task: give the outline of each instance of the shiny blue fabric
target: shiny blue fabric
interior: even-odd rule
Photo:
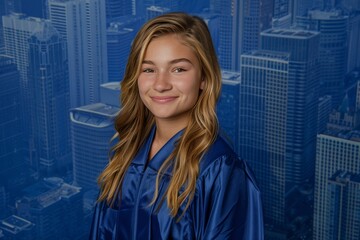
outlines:
[[[222,137],[218,136],[216,141],[205,155],[200,163],[200,171],[196,186],[194,199],[180,221],[170,216],[166,201],[161,204],[161,197],[158,198],[155,204],[149,205],[154,193],[155,180],[160,166],[174,149],[174,145],[181,133],[177,134],[167,142],[159,152],[148,162],[148,155],[155,131],[153,130],[128,169],[124,179],[121,196],[117,200],[113,207],[109,207],[104,201],[96,204],[90,235],[90,239],[139,239],[143,240],[150,239],[156,240],[165,239],[244,239],[255,240],[264,238],[262,207],[259,190],[245,161],[240,160]],[[164,194],[171,177],[171,173],[169,170],[163,177],[159,187],[160,197]],[[184,205],[179,211],[179,215],[183,213]]]

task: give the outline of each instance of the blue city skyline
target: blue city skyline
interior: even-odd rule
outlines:
[[[359,212],[360,154],[360,2],[356,0],[227,0],[186,1],[142,0],[36,0],[0,0],[0,239],[87,239],[94,205],[98,194],[97,177],[109,160],[109,152],[115,132],[113,122],[120,109],[120,85],[133,38],[142,25],[148,20],[166,12],[183,11],[203,18],[208,26],[215,46],[222,72],[222,93],[217,106],[217,113],[221,128],[239,156],[248,162],[256,175],[263,198],[266,238],[270,240],[297,239],[360,239],[360,217],[350,212]]]

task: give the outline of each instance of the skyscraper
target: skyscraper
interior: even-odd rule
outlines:
[[[98,102],[100,93],[100,85],[108,81],[107,70],[106,30],[106,24],[105,1],[97,0],[49,0],[49,11],[51,22],[65,40],[67,44],[68,64],[69,68],[70,90],[70,99],[71,107],[77,107]]]
[[[288,193],[294,188],[304,183],[313,173],[315,153],[315,145],[317,126],[318,82],[318,56],[317,51],[319,44],[319,34],[315,32],[281,29],[270,29],[261,33],[261,51],[242,55],[240,105],[240,155],[248,161],[254,170],[263,194],[265,222],[269,225],[268,230],[272,233],[279,230],[287,235],[286,225],[291,221],[288,216],[292,203]]]
[[[300,184],[305,179],[313,173],[313,163],[315,152],[316,131],[318,94],[319,74],[318,68],[319,64],[319,58],[317,49],[319,49],[319,34],[316,32],[297,30],[269,30],[261,33],[262,39],[261,49],[266,50],[290,53],[288,92],[287,125],[287,164],[286,168],[289,186]]]
[[[14,59],[4,55],[0,55],[0,134],[0,195],[3,197],[0,197],[0,217],[5,217],[2,215],[7,212],[1,206],[5,206],[9,191],[13,193],[20,190],[18,189],[22,186],[17,186],[23,177],[21,173],[25,171],[25,162],[23,158],[23,149],[22,142],[23,134],[20,121],[21,117],[20,100],[20,96],[19,92],[20,88],[20,82],[19,73],[14,63]]]
[[[219,120],[220,126],[225,131],[226,135],[233,146],[235,151],[239,151],[239,123],[240,89],[241,81],[240,72],[234,72],[222,71],[222,83],[221,96],[217,105],[217,115]]]
[[[70,114],[71,118],[71,125],[73,160],[73,166],[74,180],[75,184],[86,189],[97,189],[97,178],[109,161],[110,139],[115,134],[115,130],[113,126],[113,121],[120,108],[113,106],[100,103],[93,104],[84,106],[78,108],[72,109]]]
[[[8,176],[8,172],[21,161],[21,144],[22,132],[20,127],[19,129],[20,121],[20,97],[19,93],[20,87],[19,74],[14,63],[13,64],[14,59],[4,55],[0,55],[0,86],[1,84],[0,93],[0,132],[2,133],[0,136],[0,177],[0,182],[3,183]]]
[[[240,57],[242,53],[259,49],[260,32],[271,27],[271,21],[273,14],[273,0],[268,1],[232,0],[230,3],[219,0],[212,0],[210,4],[212,13],[219,15],[220,19],[219,27],[220,31],[219,47],[218,51],[219,55],[220,64],[223,69],[233,71],[240,71]]]
[[[26,157],[30,164],[34,166],[37,162],[33,158],[33,154],[35,150],[34,137],[32,117],[32,109],[33,105],[30,104],[32,99],[30,86],[28,77],[29,55],[29,39],[35,30],[43,29],[43,24],[49,24],[49,21],[32,17],[26,17],[21,14],[14,14],[2,16],[3,22],[3,29],[5,44],[5,50],[7,55],[13,57],[20,75],[20,103],[22,107],[21,124],[24,131],[24,144],[27,153]]]
[[[32,100],[28,103],[33,106],[31,111],[32,121],[32,129],[34,134],[36,157],[39,161],[37,166],[41,172],[47,174],[71,168],[70,122],[68,112],[70,107],[69,90],[69,82],[67,69],[66,46],[59,34],[50,22],[45,22],[41,28],[35,29],[32,35],[29,39],[29,50],[28,54],[29,60],[28,71],[28,78]]]
[[[118,82],[109,82],[101,86],[101,102],[72,109],[70,113],[71,121],[71,126],[73,158],[73,171],[75,184],[86,189],[97,189],[97,178],[109,161],[109,151],[111,146],[110,141],[115,133],[114,124],[114,119],[120,109],[119,99],[120,91],[120,86]]]
[[[307,16],[297,18],[298,25],[303,27],[306,29],[320,32],[320,58],[321,80],[320,84],[321,90],[320,95],[331,95],[333,107],[338,105],[342,98],[344,83],[344,77],[347,67],[348,20],[348,17],[343,15],[341,11],[321,11],[315,10],[309,12]]]
[[[348,172],[339,170],[328,179],[328,196],[329,196],[326,206],[327,217],[328,223],[327,222],[328,230],[326,239],[360,239],[360,226],[359,228],[360,216],[358,213],[360,212],[360,174],[352,174]]]
[[[136,29],[132,28],[123,27],[121,23],[117,22],[112,22],[107,30],[107,42],[108,56],[107,54],[108,60],[108,78],[110,83],[116,81],[118,82],[122,80],[124,74],[127,61],[131,46],[131,43],[136,33]]]
[[[313,240],[333,239],[334,236],[328,235],[333,231],[343,231],[346,226],[350,227],[357,223],[344,222],[340,225],[335,226],[333,221],[338,222],[346,216],[346,212],[336,216],[334,210],[345,207],[346,201],[349,201],[347,205],[347,212],[356,210],[359,206],[357,206],[359,200],[351,202],[349,198],[342,203],[339,202],[339,197],[346,192],[340,193],[339,190],[339,185],[331,179],[335,175],[338,170],[355,174],[360,174],[360,150],[360,131],[333,131],[317,135],[316,165],[315,176],[314,209],[314,219]],[[359,196],[358,190],[351,190],[351,186],[347,187],[353,194],[357,194],[357,196],[353,195],[353,199]],[[343,236],[336,239],[357,239],[355,238],[348,238]],[[357,224],[354,230],[360,226]]]
[[[284,224],[285,214],[286,172],[286,163],[287,125],[288,117],[286,113],[288,110],[289,80],[290,76],[289,67],[290,61],[288,53],[282,53],[266,51],[257,51],[250,54],[242,54],[240,98],[240,106],[239,110],[240,116],[239,122],[240,156],[248,161],[255,172],[262,191],[264,207],[264,216],[267,223],[278,224]]]
[[[347,68],[346,72],[350,72],[354,70],[355,69],[359,69],[360,67],[360,40],[359,42],[360,36],[360,8],[359,6],[359,11],[356,12],[352,12],[349,17],[349,31],[347,58]]]

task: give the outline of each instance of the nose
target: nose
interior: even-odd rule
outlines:
[[[160,71],[159,73],[158,71],[154,84],[154,89],[159,92],[161,92],[169,90],[173,87],[172,86],[170,82],[170,75],[168,72],[164,71]]]

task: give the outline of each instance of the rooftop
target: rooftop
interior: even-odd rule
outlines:
[[[48,178],[29,187],[24,190],[24,196],[20,201],[24,200],[25,201],[30,202],[31,206],[38,209],[45,208],[58,202],[65,198],[69,198],[79,193],[81,188],[70,185],[60,180],[62,179],[56,180],[59,178]]]
[[[240,72],[224,71],[222,71],[222,80],[230,80],[240,82],[241,80],[241,76]]]
[[[257,51],[252,51],[252,52],[247,54],[243,54],[244,56],[248,56],[264,58],[270,58],[273,60],[289,61],[290,55],[289,53],[282,52],[278,52],[262,50],[255,50]]]
[[[351,182],[360,183],[360,174],[356,174],[348,172],[349,171],[338,170],[328,179],[333,182],[341,183],[345,184],[351,181]]]
[[[360,130],[350,130],[352,131],[344,130],[326,130],[324,134],[321,135],[326,135],[335,137],[339,138],[356,142],[360,142]]]
[[[107,88],[113,90],[120,90],[120,83],[118,82],[108,82],[100,85],[102,86],[100,87]]]
[[[275,36],[282,37],[295,38],[304,39],[313,37],[319,34],[319,33],[315,31],[311,31],[299,29],[286,29],[276,28],[272,28],[261,32],[261,35]]]
[[[347,16],[344,16],[341,11],[337,10],[327,11],[315,10],[311,10],[310,12],[309,10],[308,16],[309,18],[319,20],[331,20],[347,18]]]
[[[120,110],[118,107],[101,103],[97,103],[89,105],[88,105],[76,108],[71,110],[70,113],[70,117],[72,122],[75,122],[79,124],[86,125],[93,127],[101,128],[106,127],[113,125],[112,119],[116,117],[116,116]]]
[[[32,227],[33,225],[34,224],[27,220],[22,218],[15,215],[12,215],[7,218],[2,220],[0,223],[0,228],[13,234],[16,234],[24,230],[26,230]]]

